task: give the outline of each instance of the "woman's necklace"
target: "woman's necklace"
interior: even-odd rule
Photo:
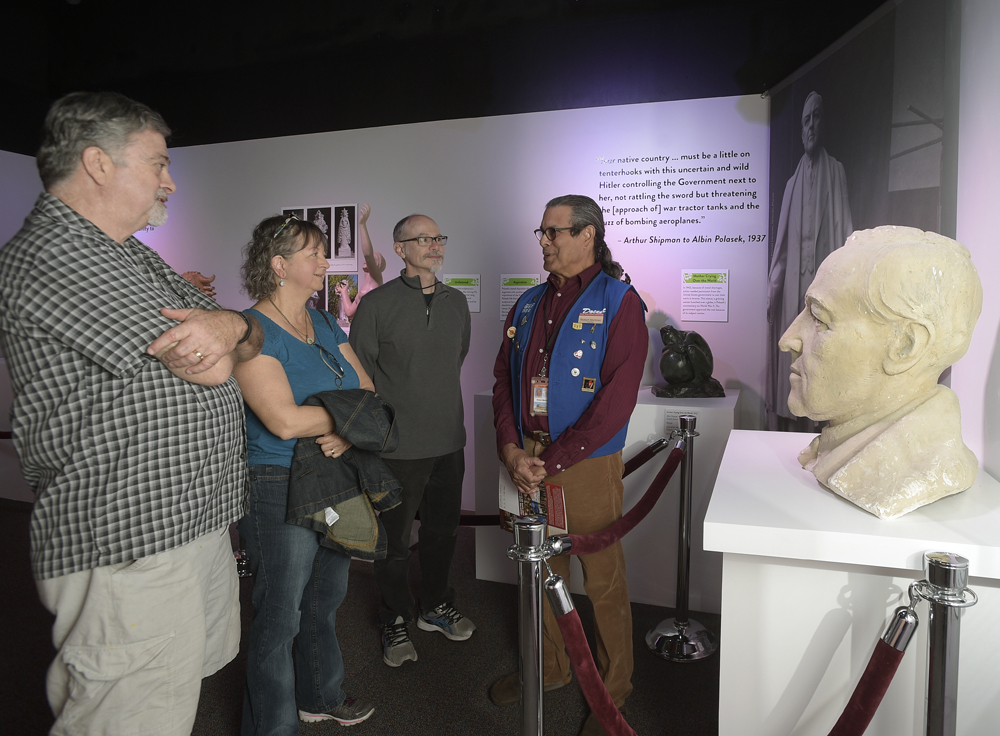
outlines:
[[[307,334],[303,334],[288,318],[277,306],[269,296],[268,300],[276,310],[295,331],[299,335],[310,345],[314,344],[315,340]],[[307,323],[307,332],[308,330],[308,321]]]

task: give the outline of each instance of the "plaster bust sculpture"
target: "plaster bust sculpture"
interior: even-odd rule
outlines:
[[[946,496],[965,490],[974,482],[979,467],[976,457],[962,442],[959,403],[954,391],[937,383],[941,372],[965,355],[982,306],[982,286],[967,249],[949,238],[911,228],[887,226],[855,233],[824,260],[805,296],[805,307],[782,336],[778,347],[792,356],[788,407],[794,415],[830,422],[798,458],[823,486],[883,519],[892,519]]]
[[[656,397],[669,398],[723,397],[725,393],[720,382],[712,377],[714,362],[712,351],[702,336],[694,331],[681,331],[668,324],[660,329],[661,339],[664,345],[660,358],[659,369],[667,384],[652,386],[652,392]]]

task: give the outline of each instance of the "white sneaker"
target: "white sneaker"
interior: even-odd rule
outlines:
[[[383,660],[388,666],[398,667],[406,661],[417,661],[418,657],[414,646],[409,637],[407,624],[400,615],[394,621],[383,626],[382,642],[383,646]]]
[[[425,614],[421,614],[417,621],[417,626],[421,629],[427,631],[439,631],[450,640],[461,641],[466,640],[471,637],[476,628],[473,622],[455,609],[451,603],[445,603]]]
[[[320,713],[312,713],[298,709],[298,717],[303,722],[309,723],[333,720],[343,726],[350,726],[364,721],[372,715],[375,709],[373,705],[366,701],[347,696],[341,705],[328,712]]]

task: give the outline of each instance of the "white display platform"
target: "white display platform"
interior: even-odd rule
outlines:
[[[700,433],[694,444],[690,605],[692,610],[718,613],[721,607],[722,559],[718,553],[704,552],[702,545],[702,524],[729,435],[732,430],[739,394],[739,389],[727,389],[725,398],[679,400],[655,398],[647,385],[639,389],[637,406],[632,414],[623,455],[627,461],[655,439],[669,434],[666,425],[668,418],[689,412],[697,417],[696,431]],[[679,488],[680,473],[678,469],[651,513],[623,539],[631,601],[670,607],[675,605]],[[496,514],[498,506],[498,479],[501,466],[497,458],[491,392],[475,395],[476,509],[477,514]],[[506,550],[512,543],[512,534],[495,527],[480,527],[476,529],[477,578],[517,584],[517,565],[506,557]],[[625,480],[624,510],[628,510],[641,498],[666,460],[668,452],[664,450]],[[572,562],[571,585],[573,592],[583,593],[582,576],[578,563]]]
[[[973,488],[891,521],[883,521],[826,490],[797,463],[797,455],[815,435],[734,430],[727,447],[704,526],[705,548],[724,553],[720,689],[720,736],[802,736],[828,733],[844,708],[892,611],[904,603],[909,582],[922,579],[923,552],[937,550],[958,553],[970,560],[970,585],[980,597],[979,604],[965,611],[962,619],[957,733],[969,736],[997,733],[1000,720],[1000,678],[995,677],[1000,656],[1000,636],[994,623],[1000,613],[1000,483],[981,470]],[[923,735],[928,613],[926,602],[916,608],[921,624],[866,736]]]

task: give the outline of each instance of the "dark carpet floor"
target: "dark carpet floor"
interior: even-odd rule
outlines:
[[[354,561],[347,597],[338,614],[338,635],[347,669],[346,691],[373,700],[377,710],[369,720],[347,732],[353,735],[518,736],[518,706],[500,709],[487,700],[487,687],[498,677],[517,668],[516,587],[475,579],[474,530],[462,529],[460,534],[452,578],[458,595],[457,606],[477,624],[477,631],[469,641],[453,642],[434,632],[411,631],[420,659],[393,670],[381,661],[380,633],[376,623],[378,596],[370,563]],[[46,734],[52,720],[44,695],[44,672],[54,653],[48,636],[52,618],[39,604],[28,564],[28,505],[0,500],[0,557],[6,570],[0,615],[0,735],[23,736]],[[643,639],[645,632],[673,613],[668,609],[633,603],[635,664],[634,691],[626,705],[626,718],[640,736],[711,736],[718,733],[718,655],[696,663],[669,663],[647,652]],[[239,657],[204,683],[193,736],[238,736],[246,655],[242,651]],[[545,695],[545,734],[549,736],[577,736],[588,710],[576,683]],[[244,634],[251,618],[251,578],[240,581]],[[300,734],[309,736],[342,732],[337,723],[301,725]],[[585,597],[575,597],[585,629],[590,630],[591,610]],[[718,633],[720,621],[717,615],[698,613],[697,619]],[[416,563],[412,565],[411,576],[419,576]]]

